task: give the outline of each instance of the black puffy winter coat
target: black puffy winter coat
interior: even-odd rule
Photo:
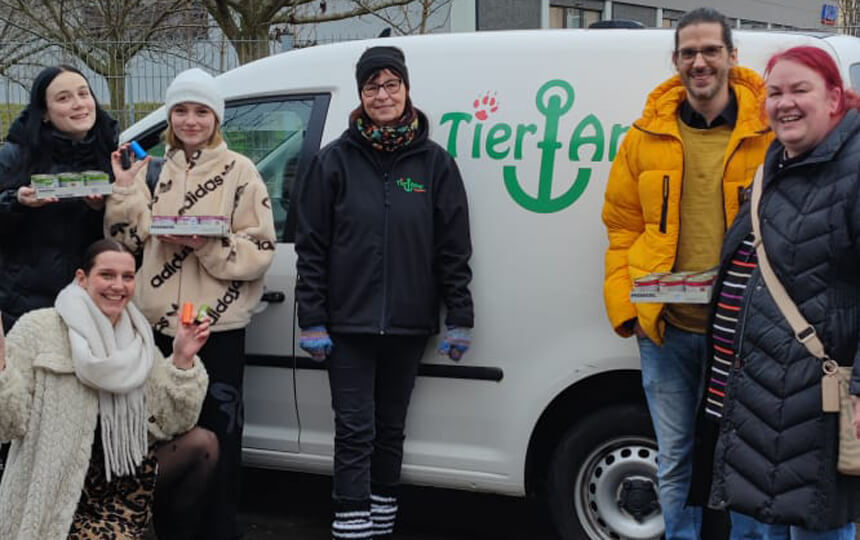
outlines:
[[[302,328],[325,324],[329,331],[352,333],[427,335],[438,331],[440,299],[446,303],[448,325],[473,327],[472,299],[469,291],[471,246],[467,199],[456,161],[441,147],[427,137],[427,118],[419,112],[419,131],[412,143],[390,155],[373,149],[354,126],[318,153],[298,190],[296,247],[299,279],[296,286],[299,323]]]
[[[838,414],[821,412],[821,363],[796,339],[756,269],[746,288],[734,350],[740,351],[729,379],[726,403],[715,454],[710,504],[748,514],[763,522],[798,525],[813,530],[826,530],[842,526],[860,516],[860,477],[846,477],[836,472]],[[775,140],[766,157],[760,214],[764,246],[776,274],[805,317],[813,325],[831,357],[841,365],[854,366],[852,393],[860,394],[860,225],[860,114],[851,110],[831,133],[805,158],[781,168],[778,157],[785,149]],[[745,205],[726,237],[723,250],[723,268],[751,229],[749,205]]]
[[[8,141],[0,150],[0,306],[5,318],[16,319],[27,311],[53,305],[57,293],[73,279],[75,270],[80,267],[85,249],[94,241],[103,237],[103,210],[93,210],[80,199],[65,199],[37,208],[26,207],[17,202],[17,189],[30,183],[30,175],[36,173],[78,172],[85,170],[110,171],[109,154],[98,150],[93,138],[75,141],[52,129],[45,138],[50,142],[28,168],[24,145]],[[20,122],[10,129],[9,140],[23,140],[23,135],[15,131],[23,127]]]

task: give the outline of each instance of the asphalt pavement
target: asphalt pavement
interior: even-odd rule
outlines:
[[[547,515],[536,501],[519,498],[432,488],[404,486],[400,499],[400,513],[395,536],[396,540],[556,540]],[[242,519],[246,531],[245,540],[329,540],[331,482],[330,477],[254,469],[245,469],[242,504]]]

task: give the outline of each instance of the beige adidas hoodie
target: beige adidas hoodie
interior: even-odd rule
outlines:
[[[138,173],[132,186],[115,186],[112,195],[106,199],[105,235],[120,241],[137,253],[143,252],[143,262],[137,274],[135,302],[158,332],[174,335],[182,303],[191,301],[197,309],[202,303],[209,306],[215,332],[245,327],[262,295],[264,274],[273,260],[276,239],[270,202],[266,188],[254,164],[246,157],[230,150],[223,144],[198,151],[187,161],[183,150],[170,148],[166,151],[164,165],[152,195],[146,183],[146,166]],[[163,242],[149,234],[152,215],[226,216],[231,224],[231,233],[225,238],[211,238],[198,250]]]

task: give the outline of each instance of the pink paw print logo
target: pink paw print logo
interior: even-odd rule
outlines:
[[[476,110],[475,117],[482,121],[486,120],[490,114],[494,113],[499,109],[499,104],[495,92],[492,93],[488,91],[481,97],[474,100],[473,107]]]

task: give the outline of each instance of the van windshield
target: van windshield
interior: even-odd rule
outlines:
[[[860,92],[860,63],[854,63],[850,68],[850,73],[851,85],[854,90]]]

